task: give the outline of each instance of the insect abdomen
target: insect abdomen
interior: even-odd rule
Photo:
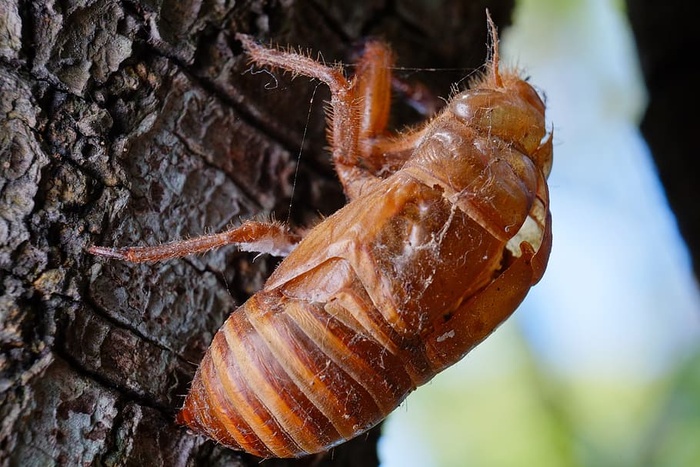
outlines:
[[[371,428],[384,418],[414,387],[408,375],[393,355],[388,353],[375,341],[357,333],[323,310],[323,304],[284,299],[278,291],[258,293],[231,316],[217,334],[199,369],[180,417],[182,421],[230,447],[243,449],[261,457],[294,457],[325,450]]]

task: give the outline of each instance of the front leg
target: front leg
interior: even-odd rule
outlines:
[[[237,33],[236,38],[242,42],[244,48],[257,65],[273,67],[320,80],[329,86],[331,93],[329,124],[330,129],[329,136],[334,166],[348,199],[352,200],[367,192],[379,181],[399,169],[412,153],[414,143],[420,139],[417,132],[410,136],[403,135],[400,141],[387,137],[386,130],[390,109],[390,100],[392,83],[391,70],[393,59],[389,49],[385,44],[373,41],[366,44],[364,53],[357,65],[353,80],[346,79],[340,66],[330,67],[301,54],[263,47],[248,36]]]
[[[192,238],[192,239],[176,241],[160,245],[144,247],[131,247],[115,248],[99,246],[92,246],[88,248],[88,252],[95,255],[137,263],[146,262],[155,262],[200,253],[228,245],[237,245],[240,250],[252,252],[266,253],[276,256],[286,256],[294,249],[301,239],[299,235],[290,232],[287,227],[279,223],[269,222],[247,221],[241,225],[224,232]]]

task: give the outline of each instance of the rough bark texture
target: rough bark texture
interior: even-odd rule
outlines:
[[[686,241],[692,256],[696,278],[700,276],[700,160],[696,141],[700,127],[700,93],[697,88],[700,81],[700,72],[694,60],[700,47],[700,37],[697,33],[698,4],[679,0],[671,0],[660,3],[646,0],[627,0],[630,21],[637,42],[642,68],[649,93],[649,104],[641,125],[642,132],[650,147],[670,204],[675,213],[681,233]]]
[[[277,262],[228,249],[156,265],[133,265],[96,259],[83,252],[88,244],[116,245],[151,244],[200,234],[261,213],[285,220],[293,193],[292,223],[308,224],[344,203],[324,150],[323,89],[317,90],[308,127],[307,116],[316,85],[307,80],[250,71],[233,33],[248,32],[263,40],[320,51],[327,60],[348,60],[361,38],[383,36],[395,49],[401,67],[476,68],[484,62],[486,35],[484,8],[488,5],[498,25],[506,23],[513,2],[407,0],[354,2],[114,0],[38,1],[6,0],[0,3],[0,352],[0,465],[258,465],[259,459],[226,450],[175,425],[173,420],[200,358],[227,314],[258,289]],[[379,431],[374,431],[319,458],[266,462],[269,466],[296,465],[370,466],[378,464],[375,447]],[[467,72],[425,73],[404,76],[427,84],[439,95],[448,95],[449,85]],[[417,119],[407,106],[399,106],[398,123]],[[300,162],[297,157],[305,128],[309,128]],[[293,179],[297,162],[300,168],[295,189]]]

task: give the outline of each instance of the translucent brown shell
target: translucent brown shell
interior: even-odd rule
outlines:
[[[392,412],[410,392],[458,360],[510,315],[543,272],[550,249],[551,234],[545,174],[551,165],[551,139],[546,139],[543,103],[531,87],[515,75],[498,73],[497,54],[482,82],[454,98],[445,111],[407,139],[411,148],[401,168],[386,176],[356,174],[355,161],[345,162],[358,154],[381,160],[405,151],[402,141],[384,140],[369,150],[350,146],[370,132],[351,116],[369,120],[371,132],[376,134],[376,120],[384,122],[388,103],[377,106],[375,99],[388,97],[388,50],[381,44],[370,44],[354,80],[347,84],[336,69],[300,66],[307,58],[275,53],[243,40],[255,62],[290,69],[301,74],[328,74],[333,93],[332,110],[334,155],[351,203],[311,231],[278,268],[263,289],[232,314],[216,336],[199,369],[179,420],[225,445],[261,456],[291,457],[322,451],[368,430]]]
[[[350,202],[299,239],[280,225],[251,221],[227,232],[151,248],[91,248],[92,253],[135,261],[161,260],[234,242],[246,250],[265,251],[287,256],[261,290],[228,317],[199,366],[178,421],[224,445],[262,457],[297,457],[326,450],[371,429],[397,407],[410,392],[456,362],[510,316],[544,272],[551,248],[551,220],[546,179],[552,163],[552,140],[545,127],[545,106],[535,90],[515,73],[499,70],[497,31],[488,18],[493,40],[491,57],[483,78],[452,98],[444,110],[422,126],[397,138],[386,135],[390,98],[392,56],[386,44],[370,42],[353,78],[348,80],[340,67],[328,67],[300,54],[262,47],[246,36],[237,36],[254,63],[322,80],[332,90],[329,132],[334,165]]]

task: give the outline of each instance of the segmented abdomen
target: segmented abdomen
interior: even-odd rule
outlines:
[[[410,377],[396,357],[375,341],[358,333],[326,312],[321,304],[286,299],[277,292],[262,291],[231,315],[217,334],[198,371],[180,417],[182,421],[230,447],[245,450],[261,457],[294,457],[325,450],[374,426],[393,410],[414,387]]]

